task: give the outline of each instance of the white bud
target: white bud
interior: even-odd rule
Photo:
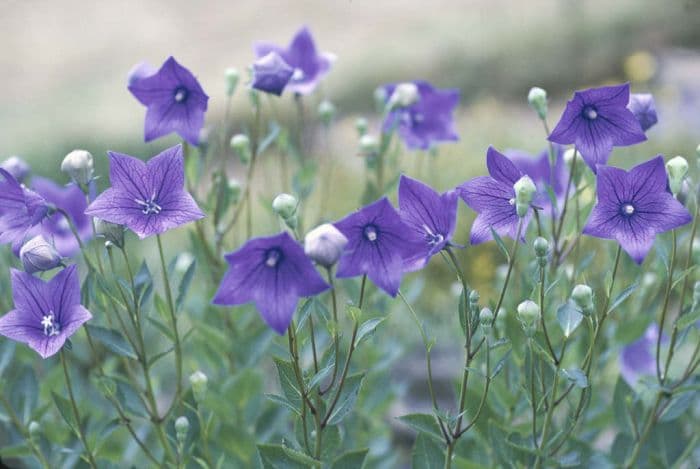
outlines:
[[[187,435],[189,430],[189,426],[190,426],[188,418],[184,416],[181,416],[176,419],[175,424],[176,437],[179,443],[183,443],[187,439]]]
[[[359,143],[360,151],[363,155],[374,155],[378,152],[379,148],[379,143],[377,139],[374,135],[369,134],[365,134],[360,137]]]
[[[347,238],[333,225],[327,223],[318,226],[306,234],[304,242],[304,248],[306,255],[320,265],[327,267],[334,265],[338,260],[342,254],[344,249],[348,242]]]
[[[513,186],[516,196],[516,209],[519,217],[523,217],[526,215],[536,191],[536,186],[530,177],[526,175],[520,178]]]
[[[536,111],[540,119],[544,119],[547,114],[547,94],[545,90],[538,87],[534,87],[529,90],[528,96],[528,102],[531,107]]]
[[[682,187],[682,183],[688,171],[689,166],[687,160],[681,156],[675,156],[666,163],[666,168],[669,179],[669,185],[672,193],[676,195],[679,193]]]
[[[24,266],[25,271],[30,274],[40,271],[46,271],[57,267],[62,264],[62,259],[60,255],[56,250],[53,245],[46,241],[42,235],[38,235],[25,243],[20,250],[19,256]]]
[[[240,78],[240,74],[236,68],[227,68],[224,73],[226,82],[226,92],[227,96],[232,96],[234,93]]]
[[[246,165],[250,162],[251,158],[251,152],[250,141],[247,135],[243,134],[236,134],[231,138],[230,143],[231,148],[236,151],[242,163]]]
[[[589,285],[582,284],[578,284],[573,288],[571,296],[572,299],[581,310],[584,314],[590,314],[594,311],[593,296],[593,292]]]
[[[420,96],[418,88],[416,84],[409,82],[397,84],[387,104],[390,110],[397,107],[408,107],[418,102]]]
[[[206,374],[199,370],[197,370],[191,376],[190,374],[189,380],[192,387],[194,397],[196,402],[199,403],[203,402],[207,392],[208,378]]]
[[[298,202],[297,198],[289,194],[283,193],[276,196],[272,203],[272,208],[283,220],[287,220],[295,216],[297,210]]]
[[[517,312],[518,318],[524,325],[531,326],[535,324],[540,317],[540,309],[537,304],[530,300],[526,300],[517,305]]]
[[[582,155],[574,148],[568,148],[564,153],[563,158],[565,162],[569,167],[573,164],[574,156],[575,155],[576,155],[577,165],[582,162]]]
[[[17,156],[11,156],[0,164],[0,167],[8,172],[16,179],[21,182],[26,178],[30,171],[29,165],[21,158]]]
[[[319,105],[318,110],[318,114],[321,121],[324,125],[328,126],[332,121],[335,115],[336,111],[335,105],[331,101],[323,99]]]
[[[88,151],[82,150],[74,150],[65,157],[61,165],[61,171],[68,174],[75,183],[82,186],[89,184],[93,177],[94,165],[93,157]]]

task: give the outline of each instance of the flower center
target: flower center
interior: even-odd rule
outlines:
[[[267,251],[265,257],[265,263],[267,267],[273,268],[277,266],[282,258],[282,254],[280,250],[276,248],[274,248]]]
[[[634,206],[628,203],[627,203],[622,206],[622,212],[626,215],[630,216],[630,215],[634,214],[635,210]]]
[[[583,117],[589,120],[595,120],[598,116],[597,110],[594,106],[590,105],[586,105],[583,109],[582,113]]]
[[[366,225],[363,231],[364,236],[367,240],[371,242],[375,242],[378,238],[378,234],[379,234],[376,226],[372,225]]]
[[[444,241],[444,236],[439,233],[435,233],[426,225],[422,225],[426,233],[426,240],[430,246],[436,246]]]
[[[295,68],[291,78],[291,80],[297,82],[302,80],[305,78],[305,74],[303,70],[300,68]]]
[[[162,211],[162,207],[156,202],[156,197],[153,193],[152,197],[146,200],[134,199],[135,202],[142,208],[141,212],[146,215],[154,214],[158,214]]]
[[[60,331],[60,325],[55,320],[53,311],[50,311],[48,315],[43,315],[41,322],[45,336],[50,337],[57,335],[59,335]]]
[[[187,101],[186,100],[188,96],[188,90],[184,87],[180,87],[176,88],[174,94],[174,99],[177,103],[181,103],[185,101]]]

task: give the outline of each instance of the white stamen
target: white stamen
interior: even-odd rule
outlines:
[[[271,268],[276,266],[280,259],[280,253],[276,250],[271,250],[267,255],[265,263],[268,267],[272,267]]]
[[[183,102],[186,99],[187,95],[187,91],[183,89],[178,89],[180,90],[177,90],[174,97],[175,101],[179,103]]]
[[[142,207],[142,213],[146,215],[153,214],[158,214],[162,211],[162,207],[156,203],[155,198],[155,192],[150,198],[145,201],[140,199],[133,199],[137,204]]]
[[[511,205],[515,205],[516,199],[514,198],[512,198],[507,202]]]
[[[300,81],[304,79],[305,75],[304,71],[303,70],[299,68],[295,68],[295,69],[292,76],[292,81]]]
[[[635,211],[635,207],[630,204],[625,204],[623,207],[623,211],[628,215],[632,215]]]
[[[365,237],[370,241],[373,242],[377,240],[378,236],[377,231],[375,227],[370,225],[370,226],[365,227],[364,232]]]
[[[60,325],[54,322],[54,314],[51,310],[49,314],[42,317],[41,324],[44,331],[44,335],[49,337],[57,335],[60,333]]]

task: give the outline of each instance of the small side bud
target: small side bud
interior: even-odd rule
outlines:
[[[408,107],[418,102],[420,96],[418,88],[416,84],[409,82],[397,84],[387,104],[387,109],[403,108]]]
[[[235,68],[231,67],[226,69],[224,73],[226,85],[226,95],[230,97],[234,94],[238,83],[240,79],[240,72]]]
[[[28,164],[21,158],[17,156],[11,156],[0,164],[0,167],[10,173],[17,181],[22,182],[28,176],[30,172],[30,168]]]
[[[359,146],[361,154],[367,156],[372,156],[377,154],[379,150],[379,143],[377,139],[374,135],[369,134],[365,134],[360,137]]]
[[[573,289],[571,294],[571,298],[584,314],[588,315],[593,313],[594,308],[593,299],[593,292],[591,288],[587,285],[583,284],[577,284]]]
[[[549,244],[548,240],[542,237],[537,237],[533,244],[536,255],[539,258],[546,258],[549,250]]]
[[[176,434],[176,438],[179,443],[184,443],[187,438],[189,430],[190,424],[188,418],[184,416],[181,416],[176,419],[175,424],[174,423]]]
[[[528,211],[536,190],[535,184],[529,176],[522,176],[513,186],[516,196],[516,210],[519,217],[525,217]]]
[[[304,244],[304,250],[307,256],[320,265],[329,268],[337,262],[342,254],[344,249],[348,242],[348,240],[334,225],[326,223],[319,226],[308,232],[305,237]]]
[[[56,250],[53,245],[46,241],[42,235],[38,235],[25,243],[20,250],[19,256],[26,272],[31,274],[37,272],[50,270],[57,267],[62,264],[62,259],[60,255]]]
[[[206,396],[208,385],[208,378],[206,374],[199,370],[198,370],[188,377],[191,385],[195,401],[199,404],[203,402]]]
[[[672,193],[676,196],[680,191],[682,187],[682,183],[688,171],[689,166],[687,160],[681,156],[675,156],[666,163],[666,168],[669,179],[669,185]]]
[[[334,118],[336,113],[336,109],[334,104],[328,100],[323,99],[319,105],[318,110],[318,114],[319,118],[324,125],[329,126],[332,122]]]
[[[39,423],[35,421],[31,421],[28,426],[27,428],[30,436],[30,438],[35,438],[39,436],[41,432],[42,429],[40,424]]]
[[[121,249],[124,247],[124,236],[125,230],[124,226],[116,224],[97,218],[95,218],[95,227],[97,235]]]
[[[81,186],[85,186],[89,184],[93,178],[94,166],[93,156],[88,151],[82,150],[75,150],[67,154],[61,164],[61,171],[69,175],[73,182]]]
[[[367,119],[363,117],[360,117],[356,119],[355,123],[355,127],[358,134],[361,137],[367,133],[368,127],[368,123]]]
[[[275,213],[281,217],[285,221],[295,216],[297,210],[298,202],[297,198],[289,194],[283,193],[276,196],[272,203],[272,207]]]
[[[529,90],[528,96],[528,102],[531,107],[536,111],[540,119],[545,119],[547,115],[547,94],[545,90],[538,87],[534,87]]]
[[[237,179],[228,179],[228,188],[230,192],[231,203],[235,205],[239,202],[242,192],[242,187],[240,183]]]
[[[247,165],[250,163],[251,157],[251,150],[250,141],[247,135],[243,134],[236,134],[231,138],[230,143],[231,148],[237,153],[239,157],[242,164]]]
[[[480,325],[485,328],[489,328],[493,325],[494,315],[490,308],[486,307],[481,309],[479,316]]]

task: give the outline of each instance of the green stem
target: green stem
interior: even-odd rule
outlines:
[[[662,393],[658,393],[655,403],[649,416],[643,431],[639,439],[635,444],[633,451],[629,458],[625,461],[624,468],[629,469],[634,467],[643,446],[650,434],[657,419],[657,411],[663,398]]]
[[[97,469],[97,465],[91,449],[88,444],[85,434],[82,427],[82,422],[73,391],[72,384],[65,357],[65,353],[62,349],[59,354],[64,374],[66,385],[68,392],[73,414],[75,421],[75,430],[84,448],[87,455],[87,461],[91,468]]]
[[[574,147],[573,159],[565,193],[564,203],[558,225],[553,234],[554,248],[554,259],[553,266],[557,266],[559,258],[561,254],[559,247],[559,239],[561,235],[568,206],[569,196],[575,175],[577,160],[577,149]]]
[[[665,323],[667,313],[671,294],[673,287],[673,278],[675,267],[675,262],[677,247],[677,241],[676,230],[672,230],[672,249],[671,253],[667,284],[664,297],[663,305],[659,322],[659,329],[656,346],[656,372],[659,383],[663,386],[667,377],[665,373],[662,375],[661,364],[661,345]]]
[[[333,374],[329,383],[325,390],[319,389],[319,393],[323,395],[334,386],[337,377],[339,356],[339,328],[337,306],[337,297],[335,287],[334,279],[331,267],[327,267],[326,271],[329,283],[331,287],[332,310],[334,325],[333,343],[334,347],[334,354],[335,356],[333,370]]]
[[[541,312],[540,317],[540,321],[547,346],[551,356],[554,361],[555,365],[558,363],[559,359],[558,359],[551,343],[546,324],[545,317],[545,270],[544,266],[540,266],[540,278],[539,282],[540,286],[540,310]]]
[[[547,440],[549,435],[549,431],[555,407],[552,404],[548,409],[543,425],[541,439],[539,447],[541,451],[546,448]],[[561,359],[555,366],[554,380],[552,387],[552,395],[551,399],[553,403],[556,399],[556,395],[558,386],[561,367]],[[562,360],[564,357],[568,342],[566,335],[563,340],[561,355]],[[535,469],[538,469],[542,467],[543,460],[542,460],[541,454],[537,456],[535,463]]]
[[[523,218],[519,218],[515,239],[513,240],[506,277],[497,302],[494,312],[494,318],[493,323],[495,323],[500,311],[509,283],[520,243],[520,239],[522,234],[523,224]]]

